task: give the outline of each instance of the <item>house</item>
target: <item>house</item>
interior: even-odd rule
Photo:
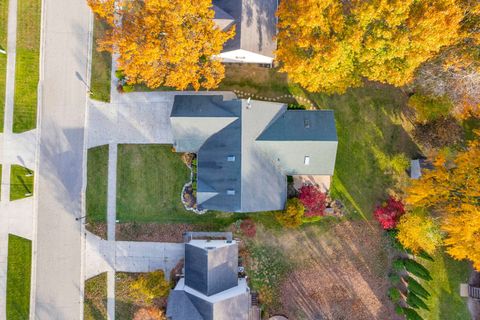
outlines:
[[[185,255],[184,274],[170,294],[168,299],[166,317],[170,320],[248,320],[251,306],[251,298],[250,291],[245,278],[238,278],[238,245],[235,240],[231,239],[231,233],[227,233],[226,239],[203,240],[191,238],[185,245]]]
[[[222,53],[218,56],[223,62],[232,63],[245,63],[272,64],[276,47],[276,42],[275,38],[277,31],[276,27],[277,21],[276,15],[277,5],[277,0],[213,0],[213,9],[215,13],[214,21],[221,30],[227,30],[235,25],[235,36],[225,43]]]
[[[304,110],[288,110],[285,104],[262,101],[240,99],[224,100],[222,96],[208,95],[175,96],[170,118],[175,150],[179,152],[197,153],[197,207],[201,210],[205,209],[232,212],[250,212],[280,210],[284,208],[287,196],[287,176],[304,175],[333,175],[337,148],[337,137],[333,111],[325,110],[308,111]]]

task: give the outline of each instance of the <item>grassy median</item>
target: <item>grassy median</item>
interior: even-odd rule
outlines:
[[[84,292],[85,296],[84,301],[84,320],[102,320],[107,319],[107,273],[103,273],[85,281],[85,288]]]
[[[10,175],[10,199],[11,201],[29,197],[33,195],[33,184],[34,178],[33,171],[27,168],[17,165],[12,165]]]
[[[37,101],[37,89],[39,78],[40,31],[41,5],[41,0],[18,0],[17,23],[17,30],[15,84],[13,131],[18,133],[34,129],[36,125]]]
[[[6,309],[7,320],[21,320],[28,319],[29,314],[29,310],[31,279],[31,257],[32,245],[31,241],[14,235],[9,235],[8,252],[7,290]]]
[[[108,102],[110,101],[111,73],[112,63],[112,57],[110,53],[106,52],[99,52],[97,49],[97,41],[103,37],[108,29],[108,25],[104,21],[100,20],[95,14],[94,21],[93,41],[92,52],[92,58],[91,77],[90,86],[92,91],[91,96],[92,99]]]
[[[6,54],[0,54],[0,132],[3,132],[4,120],[5,94],[6,72],[7,57]],[[0,0],[0,49],[7,50],[7,43],[8,9],[8,0]]]

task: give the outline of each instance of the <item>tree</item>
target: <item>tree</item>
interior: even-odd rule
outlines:
[[[103,39],[98,40],[98,50],[118,54],[117,65],[123,71],[129,84],[144,83],[151,88],[156,88],[160,86],[170,86],[182,90],[191,86],[196,90],[203,88],[209,89],[216,88],[224,76],[224,67],[219,59],[213,58],[220,53],[224,43],[234,35],[234,29],[225,32],[216,27],[213,20],[214,14],[212,7],[211,0],[160,0],[138,1],[121,1],[105,0],[88,0],[89,5],[96,14],[107,22],[111,28]]]
[[[480,271],[480,247],[479,243],[480,235],[480,212],[479,208],[469,204],[465,204],[460,207],[461,213],[449,215],[445,218],[442,228],[448,235],[444,242],[447,247],[446,250],[453,258],[461,260],[466,259],[472,261],[475,269]]]
[[[479,210],[480,206],[480,141],[476,139],[468,143],[467,149],[458,153],[454,159],[448,160],[446,153],[440,153],[436,158],[434,162],[434,170],[427,170],[419,180],[413,180],[411,185],[407,189],[406,203],[414,207],[420,207],[431,208],[442,214],[457,213],[461,213],[463,205],[469,205]],[[478,130],[476,135],[480,134]]]
[[[170,284],[165,278],[164,273],[161,269],[156,271],[150,272],[140,275],[136,280],[131,283],[130,287],[135,297],[147,303],[151,303],[155,298],[164,297],[168,295],[170,288]]]
[[[299,196],[298,198],[305,208],[304,217],[322,216],[325,214],[326,204],[326,194],[321,192],[319,189],[314,186],[309,185],[307,186],[302,186],[299,192]]]
[[[287,204],[286,205],[285,210],[277,212],[275,216],[278,222],[282,225],[286,227],[293,228],[300,226],[302,223],[302,218],[304,214],[305,209],[302,203],[296,198],[292,198],[287,200]]]
[[[442,244],[442,238],[438,226],[433,219],[423,210],[414,210],[416,211],[409,212],[401,217],[397,226],[398,231],[397,238],[404,247],[411,250],[414,254],[418,254],[419,252],[424,251],[432,255],[438,247]]]
[[[387,230],[395,228],[399,218],[405,213],[405,209],[403,203],[399,200],[395,199],[394,197],[390,196],[388,200],[380,206],[377,207],[374,212],[374,216],[380,223],[383,229]]]
[[[418,71],[416,85],[424,91],[439,97],[447,95],[454,104],[454,115],[459,118],[463,119],[471,116],[480,117],[480,97],[478,93],[480,90],[480,50],[478,50],[480,43],[480,4],[477,0],[459,0],[457,2],[461,7],[464,12],[464,17],[462,21],[460,30],[463,35],[463,39],[455,45],[443,48],[441,52],[437,58],[423,65]]]
[[[480,271],[480,248],[478,241],[480,234],[480,142],[478,138],[470,142],[466,150],[457,153],[453,160],[447,160],[446,154],[439,154],[434,163],[435,169],[427,172],[419,180],[415,180],[407,190],[408,196],[406,200],[411,206],[425,207],[441,216],[441,229],[447,233],[444,243],[447,247],[446,252],[456,259],[468,259],[472,261],[476,269]],[[476,131],[477,136],[480,131]]]
[[[464,17],[462,7],[454,0],[395,0],[391,1],[377,0],[366,1],[360,0],[343,1],[331,0],[286,0],[280,2],[279,8],[278,39],[280,45],[276,55],[282,64],[282,71],[287,72],[291,79],[312,92],[343,93],[347,88],[361,86],[363,78],[392,84],[399,87],[413,81],[415,70],[424,62],[435,56],[443,46],[452,45],[463,39],[464,35],[461,31],[461,22]]]
[[[449,115],[451,110],[453,106],[451,100],[446,96],[442,96],[440,97],[428,95],[420,93],[416,93],[410,97],[408,101],[408,105],[416,111],[416,117],[418,122],[422,123],[435,120],[439,118],[446,117]]]

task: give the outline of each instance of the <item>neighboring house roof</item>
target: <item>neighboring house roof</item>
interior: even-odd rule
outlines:
[[[167,305],[168,306],[166,315],[168,319],[178,319],[201,320],[205,320],[202,316],[198,311],[192,302],[189,298],[186,292],[182,290],[172,290],[169,295]]]
[[[238,279],[237,271],[238,263],[238,247],[236,243],[229,244],[222,241],[226,245],[220,246],[210,246],[202,240],[193,240],[185,245],[185,284],[190,287],[208,296],[221,292],[237,285]]]
[[[228,29],[232,23],[232,19],[234,20],[236,33],[234,37],[226,42],[224,48],[224,52],[241,49],[256,53],[273,58],[276,47],[276,20],[277,0],[213,0],[213,8],[215,12],[215,23],[223,30]]]
[[[251,212],[283,209],[285,203],[287,186],[286,175],[303,174],[332,175],[336,158],[337,140],[333,111],[289,111],[284,104],[261,101],[234,100],[220,101],[218,96],[206,96],[190,95],[188,96],[176,96],[172,112],[172,124],[175,146],[178,151],[196,152],[198,158],[197,179],[197,203],[199,210],[207,209],[238,212]],[[212,119],[223,119],[225,113],[232,114],[232,122],[225,125],[212,126],[198,130],[199,125],[206,117],[197,117],[200,112]],[[188,122],[202,134],[195,135],[186,134]],[[194,107],[198,98],[198,108]],[[186,151],[185,146],[192,147]],[[208,104],[213,107],[207,110]],[[193,142],[188,141],[193,136]]]
[[[173,320],[195,320],[199,319],[208,320],[248,320],[250,305],[250,294],[245,278],[239,279],[237,271],[238,265],[238,246],[235,241],[219,240],[190,240],[185,247],[185,278],[180,279],[175,288],[169,295],[167,306],[167,318]]]

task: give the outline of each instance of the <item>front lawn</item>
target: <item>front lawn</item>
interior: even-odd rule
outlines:
[[[24,198],[29,197],[33,195],[33,184],[34,178],[33,171],[27,168],[17,165],[12,165],[10,175],[10,199],[11,201]]]
[[[6,70],[7,58],[7,54],[0,54],[0,132],[3,132],[4,120],[5,94]],[[7,51],[7,37],[8,15],[8,0],[0,0],[0,49]]]
[[[8,320],[21,320],[28,319],[29,313],[30,291],[31,269],[31,255],[32,245],[31,241],[14,235],[9,235],[8,250],[7,288],[6,313]]]
[[[99,52],[97,49],[97,41],[102,38],[103,38],[109,26],[95,14],[94,17],[93,43],[92,48],[92,57],[91,72],[90,87],[92,94],[89,96],[93,99],[108,102],[110,101],[111,73],[112,63],[112,55],[108,52]]]
[[[40,31],[41,4],[41,0],[18,0],[17,23],[16,63],[15,76],[15,83],[13,125],[13,131],[17,133],[26,131],[35,128],[36,124],[37,100],[37,89],[39,78]]]
[[[215,226],[219,228],[226,226],[233,222],[236,218],[234,214],[211,212],[203,215],[199,215],[185,210],[181,201],[181,191],[184,184],[190,180],[190,171],[182,161],[179,154],[172,152],[172,145],[148,145],[128,144],[118,146],[117,179],[117,218],[121,223],[134,222],[147,223],[151,222],[160,223],[184,223],[203,224],[210,227]]]
[[[84,320],[102,320],[107,319],[107,273],[103,273],[85,281],[84,298]]]

